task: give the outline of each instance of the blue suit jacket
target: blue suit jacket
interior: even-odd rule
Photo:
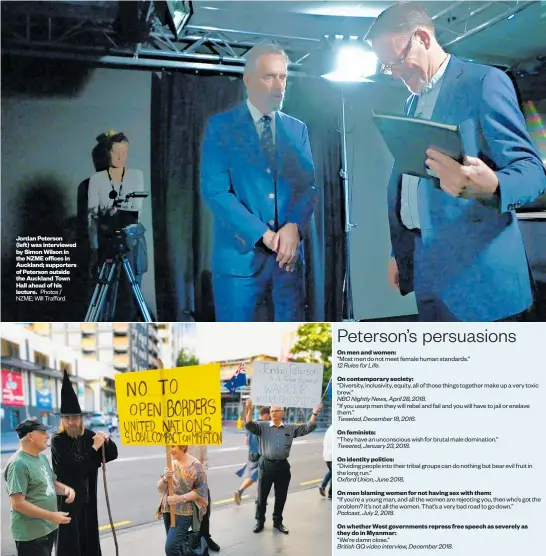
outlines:
[[[438,179],[420,179],[418,192],[419,213],[425,257],[427,287],[437,294],[455,316],[464,321],[494,321],[525,310],[532,304],[531,284],[524,246],[514,209],[534,200],[546,190],[546,174],[545,169],[528,133],[511,80],[501,71],[487,66],[464,62],[452,56],[446,70],[442,87],[431,120],[457,125],[470,119],[474,124],[475,136],[471,138],[478,152],[466,154],[481,157],[496,173],[499,180],[499,201],[492,203],[451,197],[440,189]],[[413,291],[413,261],[415,236],[402,225],[400,218],[401,175],[394,165],[388,189],[389,219],[393,252],[398,265],[400,290],[403,295]],[[406,105],[406,113],[413,113],[417,99],[412,95]]]
[[[212,211],[215,220],[213,256],[213,269],[216,273],[247,277],[256,273],[271,254],[260,241],[267,228],[275,231],[275,189],[274,172],[263,153],[253,120],[246,102],[229,111],[213,116],[208,123],[202,147],[201,170],[201,187],[203,196]],[[314,169],[307,128],[302,122],[278,111],[275,122],[278,170],[276,189],[279,228],[288,222],[297,224],[301,234],[305,233],[314,209],[317,191],[315,183]]]

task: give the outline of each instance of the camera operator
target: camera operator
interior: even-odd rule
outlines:
[[[103,264],[105,257],[114,255],[113,244],[116,240],[116,232],[131,228],[132,248],[125,253],[133,270],[137,283],[140,287],[143,275],[147,270],[147,252],[144,226],[138,221],[143,201],[141,197],[127,197],[129,193],[144,192],[144,181],[142,171],[135,169],[127,168],[126,163],[129,147],[129,142],[125,134],[112,131],[100,135],[97,139],[108,156],[109,165],[107,169],[96,173],[90,179],[88,194],[88,205],[89,223],[88,228],[91,251],[90,269],[93,277],[97,277],[98,265]],[[113,289],[109,302],[116,305],[115,317],[136,320],[136,308],[127,277],[121,271],[118,287]]]

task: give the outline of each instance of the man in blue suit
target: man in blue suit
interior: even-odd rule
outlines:
[[[202,193],[214,216],[213,283],[217,321],[304,321],[304,279],[301,241],[307,230],[314,208],[317,190],[315,184],[314,169],[307,128],[303,123],[280,111],[284,99],[287,76],[287,56],[281,49],[272,45],[257,45],[248,54],[244,77],[249,99],[228,112],[213,116],[207,126],[202,149],[201,182]]]
[[[512,83],[504,72],[487,66],[464,62],[446,53],[437,42],[432,21],[424,8],[409,1],[393,5],[379,15],[367,35],[385,73],[403,81],[412,94],[406,105],[406,114],[443,123],[456,124],[471,121],[476,132],[469,140],[478,147],[473,156],[467,156],[464,165],[432,149],[423,154],[428,166],[438,178],[422,179],[399,174],[395,163],[388,188],[388,207],[393,255],[388,268],[389,282],[403,295],[415,291],[420,321],[478,321],[519,320],[532,303],[532,288],[524,245],[514,210],[540,196],[546,189],[545,169],[527,131]]]

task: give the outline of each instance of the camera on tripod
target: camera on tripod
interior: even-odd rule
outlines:
[[[101,253],[101,259],[114,258],[118,255],[127,254],[133,249],[142,233],[139,229],[137,224],[130,221],[131,215],[131,211],[117,210],[131,198],[146,198],[150,194],[147,192],[132,192],[123,197],[114,200],[111,208],[99,214],[98,221],[98,232],[99,250]]]
[[[144,322],[152,322],[151,316],[127,255],[135,256],[133,250],[139,251],[138,242],[145,242],[145,228],[138,220],[138,211],[132,211],[127,208],[127,201],[132,198],[146,198],[150,193],[140,191],[127,194],[124,198],[119,199],[113,198],[113,206],[105,210],[101,210],[96,217],[97,221],[99,254],[99,268],[98,277],[84,322],[111,322],[115,313],[119,282],[123,272],[126,277],[135,300],[140,310]]]

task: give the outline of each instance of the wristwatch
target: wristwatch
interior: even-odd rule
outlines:
[[[312,412],[313,417],[314,416],[318,416],[318,413],[316,413]]]

